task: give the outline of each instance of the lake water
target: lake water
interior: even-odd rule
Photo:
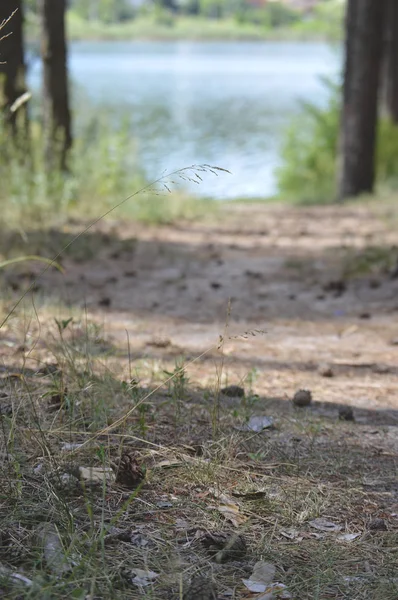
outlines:
[[[80,42],[71,44],[70,69],[72,80],[82,89],[92,105],[105,106],[112,112],[127,114],[131,122],[132,135],[137,139],[139,159],[150,178],[156,178],[164,171],[199,163],[214,164],[232,171],[232,176],[208,177],[195,192],[219,198],[255,197],[272,195],[276,190],[274,170],[278,164],[281,138],[286,125],[299,108],[300,98],[322,105],[328,94],[319,77],[337,75],[340,68],[341,54],[326,44],[314,43],[257,42],[253,43],[231,42],[207,43],[181,42]],[[30,75],[33,85],[38,82],[38,66],[34,65]]]

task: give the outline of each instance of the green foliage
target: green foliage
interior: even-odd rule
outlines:
[[[299,40],[316,39],[342,40],[344,5],[338,0],[330,0],[320,3],[309,13],[304,13],[291,8],[282,2],[269,2],[263,6],[252,5],[244,0],[154,0],[147,2],[136,8],[130,8],[131,14],[122,10],[123,0],[75,0],[71,4],[67,17],[69,37],[73,39],[102,39],[106,40],[141,39],[201,39],[205,40],[240,39],[248,40],[267,39]],[[28,37],[33,39],[38,27],[37,19],[32,18],[32,11],[27,11]]]
[[[281,148],[282,164],[277,170],[277,176],[279,192],[281,197],[309,203],[328,202],[333,201],[336,195],[336,168],[340,114],[340,90],[337,86],[325,81],[330,91],[329,100],[325,108],[319,108],[310,103],[302,103],[302,110],[294,119],[287,130]],[[398,177],[398,127],[382,117],[379,124],[377,155],[377,179],[379,183],[386,182],[390,183]]]
[[[22,148],[14,147],[7,141],[7,136],[0,134],[2,142],[0,149],[3,159],[0,164],[0,176],[2,183],[0,190],[1,217],[7,225],[46,222],[51,218],[59,216],[63,218],[72,212],[89,217],[108,207],[146,184],[142,171],[136,165],[134,144],[130,139],[127,127],[116,128],[106,120],[99,118],[78,126],[74,144],[69,163],[70,169],[68,173],[56,171],[48,173],[45,166],[41,126],[36,122],[32,123],[30,140]]]
[[[303,37],[308,37],[318,39],[326,39],[334,42],[342,40],[344,28],[345,3],[337,0],[328,0],[317,4],[312,12],[307,18],[296,21],[293,25],[292,30],[301,33]]]
[[[73,0],[71,3],[71,7],[81,18],[88,20],[97,20],[108,24],[125,21],[134,17],[134,10],[132,4],[127,0]]]
[[[252,6],[246,3],[242,3],[241,8],[235,13],[239,22],[244,23],[253,23],[270,29],[274,29],[289,26],[301,19],[300,13],[281,2],[271,2],[262,7]]]

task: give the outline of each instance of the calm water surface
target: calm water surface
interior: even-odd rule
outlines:
[[[94,105],[107,107],[110,111],[128,115],[131,121],[132,135],[137,139],[139,159],[149,177],[156,178],[165,170],[172,170],[196,163],[210,163],[229,169],[233,176],[207,177],[205,182],[195,191],[220,198],[267,196],[276,192],[274,170],[278,164],[281,136],[286,125],[299,108],[299,99],[310,100],[318,104],[325,102],[327,94],[319,76],[333,76],[339,73],[341,54],[323,43],[292,43],[270,42],[259,43],[121,42],[80,42],[71,45],[70,68],[72,78]],[[31,75],[33,86],[38,80],[38,68],[33,68]]]

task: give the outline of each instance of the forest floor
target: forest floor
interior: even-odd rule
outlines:
[[[73,245],[62,261],[64,273],[49,269],[36,283],[34,301],[28,296],[0,331],[0,390],[2,465],[0,544],[0,595],[9,598],[50,598],[257,599],[396,599],[398,595],[398,466],[398,209],[390,203],[305,208],[251,203],[224,205],[218,213],[193,222],[156,226],[104,221]],[[3,273],[2,311],[5,315],[42,267],[28,263]],[[54,254],[83,224],[71,222],[65,229],[25,233],[30,253]],[[300,388],[311,391],[312,401],[306,408],[294,405],[291,399]],[[16,244],[16,238],[4,232],[1,244]]]

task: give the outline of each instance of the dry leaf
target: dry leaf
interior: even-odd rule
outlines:
[[[113,483],[115,480],[115,476],[113,471],[111,468],[103,467],[79,467],[80,480],[81,478],[86,484],[95,485],[103,484],[104,479],[106,483]]]
[[[323,518],[318,518],[314,520],[309,522],[310,526],[321,531],[330,532],[336,531],[340,531],[342,528],[342,526],[333,523]]]
[[[49,569],[58,575],[64,574],[70,570],[71,566],[69,563],[64,551],[59,534],[55,526],[49,523],[44,523],[37,530],[36,534],[42,546],[45,560]]]
[[[299,533],[297,530],[293,529],[289,529],[281,531],[280,530],[280,535],[288,539],[293,540],[298,538],[299,534]]]
[[[254,566],[252,574],[249,579],[242,579],[243,582],[247,589],[248,589],[252,592],[261,593],[266,591],[268,586],[271,584],[274,578],[276,569],[272,563],[268,563],[263,561],[258,561]]]
[[[252,416],[247,423],[243,426],[238,428],[241,431],[247,431],[260,432],[265,429],[273,427],[273,421],[272,417],[260,416]]]
[[[147,570],[137,569],[133,569],[131,572],[131,583],[140,587],[144,587],[149,585],[160,575],[155,572]]]
[[[339,541],[348,542],[350,542],[358,538],[361,534],[359,533],[345,533],[345,534],[338,535],[336,539]]]
[[[268,587],[264,594],[256,597],[256,600],[287,600],[293,598],[285,585],[281,583],[275,583]]]
[[[210,506],[210,508],[214,508],[223,514],[225,518],[231,522],[234,526],[238,526],[242,524],[247,521],[246,517],[240,513],[240,509],[238,505],[227,495],[219,492],[215,488],[210,488],[209,492],[216,497],[218,502],[216,506]]]
[[[217,510],[223,514],[226,519],[230,521],[233,525],[237,527],[247,521],[247,519],[244,515],[240,514],[238,505],[229,503],[231,504],[219,505],[217,506]]]

